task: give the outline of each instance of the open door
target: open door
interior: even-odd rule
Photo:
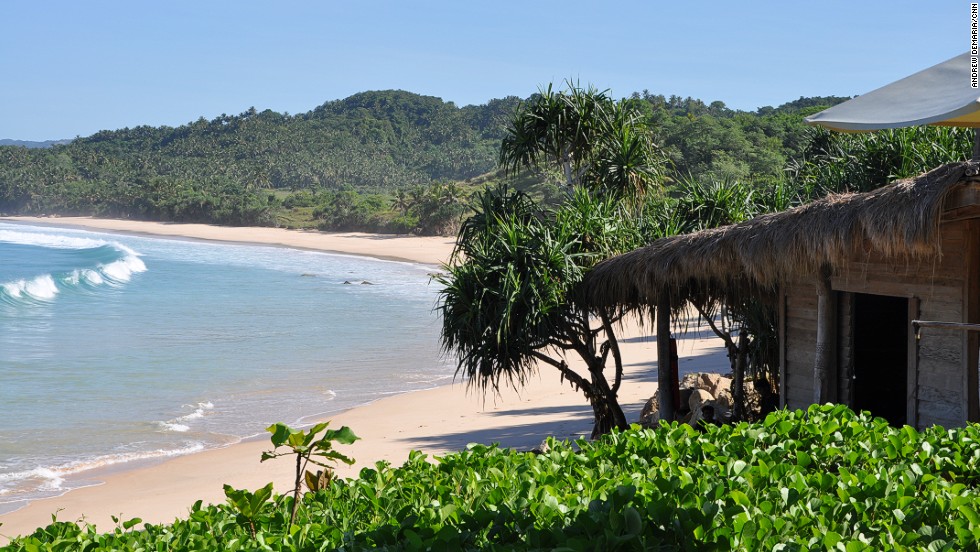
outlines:
[[[854,293],[853,386],[853,409],[857,411],[866,410],[876,416],[884,418],[893,426],[901,426],[907,423],[909,333],[909,298]]]

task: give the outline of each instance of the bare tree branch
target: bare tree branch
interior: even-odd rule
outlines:
[[[622,381],[623,367],[621,353],[612,325],[608,317],[603,313],[600,315],[607,338],[608,350],[612,351],[613,356],[616,368],[615,379],[611,390],[613,394],[617,394]],[[603,361],[603,366],[605,363],[605,355]]]
[[[594,396],[594,389],[591,383],[573,370],[568,365],[564,360],[559,361],[538,351],[532,351],[531,355],[537,359],[556,368],[561,372],[563,379],[567,379],[572,385],[581,390],[589,397]]]

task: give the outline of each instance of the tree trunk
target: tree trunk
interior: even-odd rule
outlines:
[[[745,373],[747,364],[748,342],[744,326],[739,332],[738,343],[735,353],[732,388],[733,402],[733,421],[739,421],[744,420],[746,416],[745,393]]]
[[[837,369],[837,353],[836,349],[837,333],[837,320],[836,297],[830,282],[832,270],[830,266],[825,264],[821,267],[819,279],[817,283],[818,302],[817,307],[817,328],[814,367],[813,395],[813,403],[820,404],[836,401]]]
[[[296,473],[294,489],[294,499],[290,515],[289,528],[294,524],[299,505],[299,497],[302,481],[302,466],[303,454],[297,454],[296,463]]]
[[[592,377],[592,381],[595,392],[593,396],[589,397],[594,413],[595,422],[591,438],[595,439],[615,429],[628,430],[629,424],[615,394],[611,389],[602,372],[602,365],[590,370]]]

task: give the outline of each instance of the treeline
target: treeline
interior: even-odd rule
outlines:
[[[232,224],[278,224],[291,219],[282,203],[284,192],[303,190],[324,198],[343,190],[359,196],[380,193],[387,208],[373,207],[374,218],[397,219],[398,209],[389,209],[396,191],[474,177],[494,169],[502,128],[520,100],[514,98],[494,100],[480,106],[459,107],[436,98],[398,91],[363,92],[343,100],[328,102],[305,114],[293,115],[252,109],[235,116],[223,115],[212,120],[201,119],[176,128],[143,126],[103,132],[48,149],[0,146],[0,212],[78,214]],[[330,225],[330,220],[305,220],[301,226]],[[418,222],[401,221],[394,226],[418,227]]]
[[[493,100],[484,105],[460,107],[437,98],[398,91],[363,92],[345,99],[328,102],[306,113],[294,115],[251,109],[238,115],[203,119],[178,127],[140,127],[106,131],[47,149],[0,146],[0,213],[86,215],[160,220],[393,232],[453,233],[471,192],[503,177],[494,172],[503,134],[521,100],[515,97]],[[772,187],[803,167],[819,133],[803,126],[802,116],[845,98],[804,98],[779,106],[745,112],[728,109],[723,103],[642,92],[628,99],[642,112],[668,160],[672,182],[692,178],[700,182],[737,181]],[[515,185],[545,199],[562,195],[549,175],[524,175]]]

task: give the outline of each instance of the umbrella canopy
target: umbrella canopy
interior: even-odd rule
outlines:
[[[949,60],[805,118],[806,123],[844,132],[860,132],[920,125],[935,125],[965,127],[980,127],[980,89],[972,87],[971,57],[968,52]]]

